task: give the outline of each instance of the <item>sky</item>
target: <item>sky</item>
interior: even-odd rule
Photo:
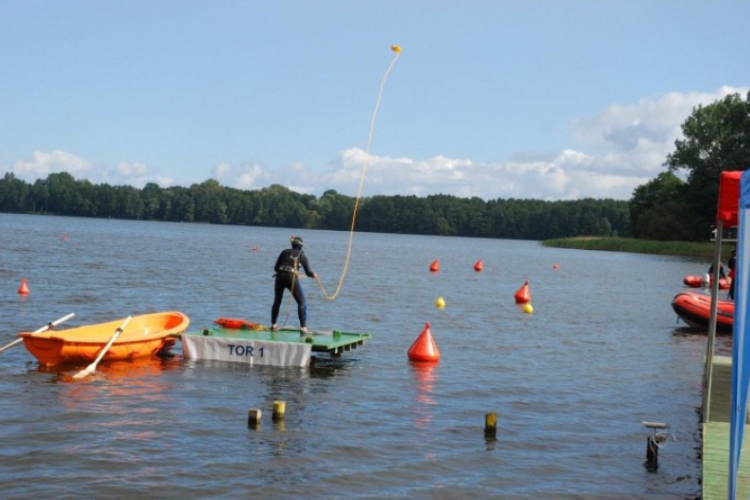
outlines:
[[[81,0],[0,0],[0,175],[9,172],[30,183],[61,171],[96,184],[186,186],[214,179],[225,186],[253,191],[277,183],[299,192],[319,196],[329,189],[351,196],[391,195],[449,194],[461,197],[572,200],[590,197],[628,200],[636,187],[658,176],[693,108],[749,89],[750,1],[740,0],[394,0]]]

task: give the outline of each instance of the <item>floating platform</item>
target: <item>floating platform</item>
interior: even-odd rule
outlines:
[[[275,332],[267,329],[232,329],[217,327],[211,327],[174,336],[181,339],[183,355],[186,359],[201,359],[243,363],[253,365],[262,365],[288,367],[304,367],[310,365],[312,352],[328,353],[333,357],[338,357],[344,352],[357,348],[370,338],[370,334],[342,332],[337,330],[317,331],[311,330],[304,336],[299,329],[285,328]]]

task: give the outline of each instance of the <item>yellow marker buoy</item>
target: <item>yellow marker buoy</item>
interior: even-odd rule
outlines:
[[[533,313],[533,308],[531,304],[529,303],[525,303],[527,304],[524,304],[522,309],[524,313],[531,314]]]
[[[435,305],[438,309],[442,309],[444,308],[446,304],[443,298],[441,297],[440,297],[436,300]]]

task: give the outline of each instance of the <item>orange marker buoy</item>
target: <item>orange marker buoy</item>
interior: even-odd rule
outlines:
[[[259,247],[257,246],[253,246],[252,249],[253,252],[255,252],[259,251]]]
[[[474,270],[478,272],[482,271],[483,269],[483,264],[481,259],[480,259],[475,263],[474,267]]]
[[[529,280],[526,280],[524,284],[515,294],[515,302],[518,304],[524,304],[530,302],[531,298],[529,287]]]
[[[431,263],[429,268],[431,272],[438,272],[439,270],[439,261],[440,260],[436,259]]]
[[[63,234],[62,237],[62,241],[67,241],[68,238],[66,234]]]
[[[428,362],[439,363],[440,354],[430,330],[430,323],[425,323],[424,329],[409,349],[408,352],[408,356],[411,361]]]
[[[552,265],[553,269],[557,269],[561,266],[560,265],[556,263],[555,265],[554,263],[553,267]]]
[[[27,280],[28,279],[24,278],[21,281],[20,288],[19,286],[18,293],[21,295],[26,295],[29,293],[29,289],[27,284]]]

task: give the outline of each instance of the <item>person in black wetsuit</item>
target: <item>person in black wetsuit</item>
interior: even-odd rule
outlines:
[[[302,334],[307,334],[306,322],[307,316],[307,309],[305,296],[299,281],[298,271],[301,266],[308,277],[316,279],[316,275],[310,268],[308,260],[302,249],[304,243],[301,237],[291,236],[291,248],[283,250],[280,254],[274,267],[275,273],[274,299],[272,310],[272,331],[278,331],[277,321],[282,300],[285,289],[289,289],[298,305],[298,315]]]
[[[736,248],[732,250],[730,258],[728,262],[729,273],[729,277],[731,280],[730,288],[728,294],[728,299],[734,301],[735,289],[736,265]]]

